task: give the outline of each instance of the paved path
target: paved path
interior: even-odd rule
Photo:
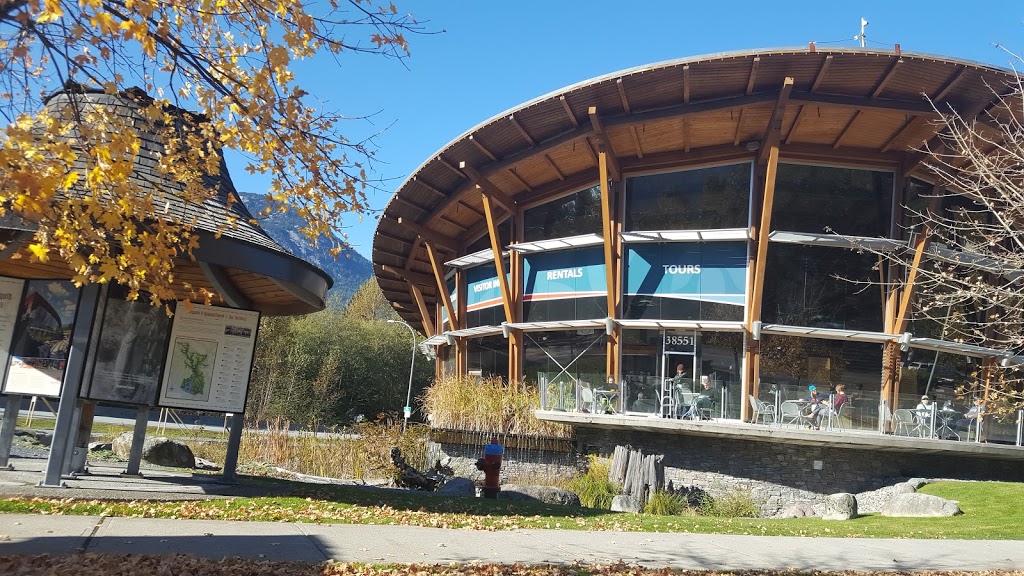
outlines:
[[[786,569],[842,571],[983,570],[1024,568],[1024,541],[969,541],[801,538],[722,535],[525,530],[494,532],[394,526],[293,524],[285,523],[25,515],[0,515],[0,554],[72,554],[82,552],[160,554],[187,553],[215,559],[230,555],[258,559],[318,562],[326,560],[377,563],[456,563],[477,562],[546,564],[580,562],[605,564],[620,561],[654,567],[730,570]]]

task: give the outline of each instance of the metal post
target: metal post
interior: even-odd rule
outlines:
[[[101,289],[99,284],[93,283],[85,286],[82,290],[73,330],[55,426],[44,478],[37,486],[44,487],[65,487],[61,480],[61,475],[71,433],[76,401],[80,391],[90,336]]]
[[[13,466],[9,463],[11,448],[16,429],[16,423],[19,413],[23,397],[19,395],[12,395],[7,398],[2,424],[0,424],[0,470],[13,470]]]
[[[1024,436],[1024,410],[1019,410],[1018,414],[1016,446],[1022,446],[1022,436]]]
[[[396,323],[404,325],[410,332],[412,338],[411,359],[409,376],[406,402],[403,411],[403,433],[406,429],[411,414],[411,391],[413,380],[416,352],[416,347],[417,341],[415,330],[409,324],[402,320],[388,319],[387,323]]]
[[[127,469],[121,474],[125,476],[142,476],[140,469],[150,410],[148,406],[140,406],[138,409],[134,428]]]
[[[225,483],[233,483],[237,482],[236,471],[241,438],[244,427],[244,414],[240,413],[233,413],[231,420],[231,425],[228,439],[227,450],[221,481]]]
[[[67,438],[65,439],[67,450],[66,448],[61,473],[62,477],[75,477],[72,462],[77,442],[79,425],[81,420],[82,412],[82,400],[76,400],[75,402],[71,425],[68,431]]]

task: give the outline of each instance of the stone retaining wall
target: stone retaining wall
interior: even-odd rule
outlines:
[[[586,457],[575,451],[567,452],[506,447],[501,472],[501,483],[535,483],[537,479],[552,477],[567,478],[574,476],[586,468]],[[469,478],[479,482],[483,482],[483,473],[477,470],[475,463],[483,454],[483,446],[451,443],[429,442],[427,461],[430,465],[439,460],[452,468],[457,476]]]
[[[665,482],[671,481],[676,487],[695,485],[716,496],[742,491],[752,494],[764,513],[770,515],[795,502],[810,502],[819,506],[829,494],[840,492],[858,493],[888,486],[898,479],[917,477],[1024,481],[1024,468],[1016,463],[981,457],[867,450],[730,439],[576,427],[579,454],[611,455],[616,445],[630,445],[649,453],[664,454]]]

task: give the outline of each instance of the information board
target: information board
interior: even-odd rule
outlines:
[[[130,301],[125,299],[127,291],[112,285],[109,290],[102,319],[101,329],[97,345],[92,377],[89,381],[84,396],[88,399],[138,405],[155,405],[162,377],[164,356],[168,346],[168,336],[171,320],[165,312],[163,306],[153,306],[146,297]]]
[[[5,277],[0,277],[0,369],[5,372],[0,375],[1,381],[6,381],[6,371],[9,361],[9,354],[14,330],[18,314],[19,304],[24,288],[24,280]]]
[[[69,281],[41,280],[30,280],[17,306],[17,318],[10,342],[10,359],[4,387],[4,393],[56,397],[60,395],[77,309],[80,290]]]
[[[179,302],[174,315],[159,400],[159,406],[241,414],[244,410],[259,320],[259,312]]]

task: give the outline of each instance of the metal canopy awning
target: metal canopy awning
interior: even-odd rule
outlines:
[[[419,344],[422,346],[437,346],[446,344],[447,340],[443,334],[439,334],[434,336],[433,336],[426,339]]]
[[[942,244],[931,244],[925,252],[925,257],[931,259],[953,264],[961,264],[980,270],[1001,275],[1008,280],[1014,281],[1024,274],[1019,267],[1010,266],[987,255],[969,252],[955,251]]]
[[[603,237],[598,234],[586,234],[562,238],[518,243],[510,246],[509,249],[522,253],[529,253],[545,251],[560,250],[603,244]]]
[[[992,357],[1004,357],[1006,353],[995,349],[969,344],[946,341],[930,338],[916,338],[912,337],[909,342],[910,347],[939,352],[945,352],[981,358]]]
[[[900,241],[882,238],[864,237],[848,237],[831,234],[822,234],[798,232],[774,231],[769,234],[769,241],[772,242],[818,246],[855,249],[861,248],[879,252],[890,252],[905,247],[905,243]]]
[[[873,342],[882,343],[899,339],[901,335],[881,332],[861,331],[840,329],[822,328],[772,324],[762,324],[760,330],[761,334],[787,335],[816,338],[864,342]]]
[[[747,240],[749,236],[747,228],[734,228],[730,229],[710,229],[667,231],[643,231],[625,232],[620,235],[624,243],[673,242],[695,242]]]
[[[709,331],[717,331],[738,332],[743,330],[743,322],[703,321],[669,320],[646,320],[624,319],[615,321],[623,328],[628,329],[663,329]]]
[[[446,266],[454,268],[466,268],[489,262],[493,263],[494,258],[492,249],[489,248],[450,260],[444,263]],[[503,258],[510,254],[506,251],[502,251]]]
[[[502,328],[498,326],[485,325],[476,327],[444,332],[444,336],[459,337],[477,337],[493,335],[502,333]]]
[[[539,331],[574,330],[581,329],[598,328],[605,329],[607,320],[605,319],[588,319],[584,320],[533,322],[503,323],[504,326],[510,329],[517,329],[529,332]]]

